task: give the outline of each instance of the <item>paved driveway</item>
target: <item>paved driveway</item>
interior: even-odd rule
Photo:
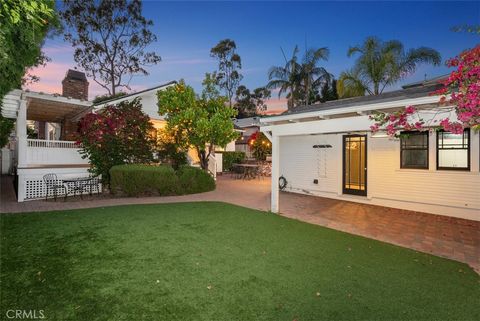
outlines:
[[[281,215],[338,230],[375,239],[467,263],[480,273],[480,222],[457,219],[440,216],[356,203],[290,193],[281,193],[280,200],[280,207]],[[220,176],[217,182],[217,190],[210,192],[192,195],[165,197],[126,198],[87,198],[82,201],[78,199],[70,199],[66,202],[60,201],[32,201],[17,204],[9,178],[2,177],[0,212],[23,212],[72,209],[120,205],[202,201],[220,201],[261,210],[268,210],[270,202],[270,183],[269,179],[247,181],[231,179],[227,176]]]

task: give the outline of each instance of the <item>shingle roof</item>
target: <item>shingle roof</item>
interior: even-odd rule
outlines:
[[[375,103],[389,102],[398,100],[422,97],[426,96],[435,91],[443,87],[443,85],[437,82],[433,82],[431,83],[425,83],[422,85],[418,85],[399,90],[383,93],[379,95],[373,95],[349,98],[331,101],[305,106],[299,106],[292,110],[284,112],[282,115],[287,115],[304,113],[325,110],[329,110],[337,108],[341,108],[359,106]]]
[[[99,102],[94,104],[94,106],[103,105],[110,103],[114,101],[122,99],[122,100],[131,96],[140,94],[153,90],[165,87],[171,85],[175,84],[178,82],[176,81],[170,81],[170,82],[153,87],[143,90],[125,95],[116,97],[111,99]]]
[[[259,121],[260,117],[249,117],[247,118],[235,119],[234,122],[235,125],[240,128],[243,128],[256,126],[260,126],[260,122]]]

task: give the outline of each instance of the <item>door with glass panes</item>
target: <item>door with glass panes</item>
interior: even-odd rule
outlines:
[[[349,194],[365,196],[367,195],[367,135],[345,135],[343,138],[343,194]]]

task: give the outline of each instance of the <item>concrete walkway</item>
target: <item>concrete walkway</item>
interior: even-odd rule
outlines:
[[[280,200],[281,215],[295,219],[378,240],[467,263],[480,273],[480,222],[457,219],[428,214],[323,198],[289,193],[281,193]],[[56,201],[33,201],[20,203],[16,202],[10,177],[2,177],[1,184],[1,199],[0,212],[29,212],[86,208],[133,204],[148,204],[201,201],[220,201],[256,209],[268,211],[270,202],[270,183],[269,179],[248,181],[234,180],[227,176],[220,176],[217,182],[217,190],[210,192],[192,195],[165,197],[122,198],[94,197],[86,197],[82,202],[80,198]]]

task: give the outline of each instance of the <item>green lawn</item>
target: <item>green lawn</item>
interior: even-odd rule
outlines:
[[[115,321],[164,320],[226,321],[287,320],[480,320],[480,277],[464,264],[266,213],[221,203],[181,203],[183,204],[131,206],[26,214],[1,215],[1,293],[0,320],[4,320],[6,309],[42,310],[47,320],[111,320]]]

